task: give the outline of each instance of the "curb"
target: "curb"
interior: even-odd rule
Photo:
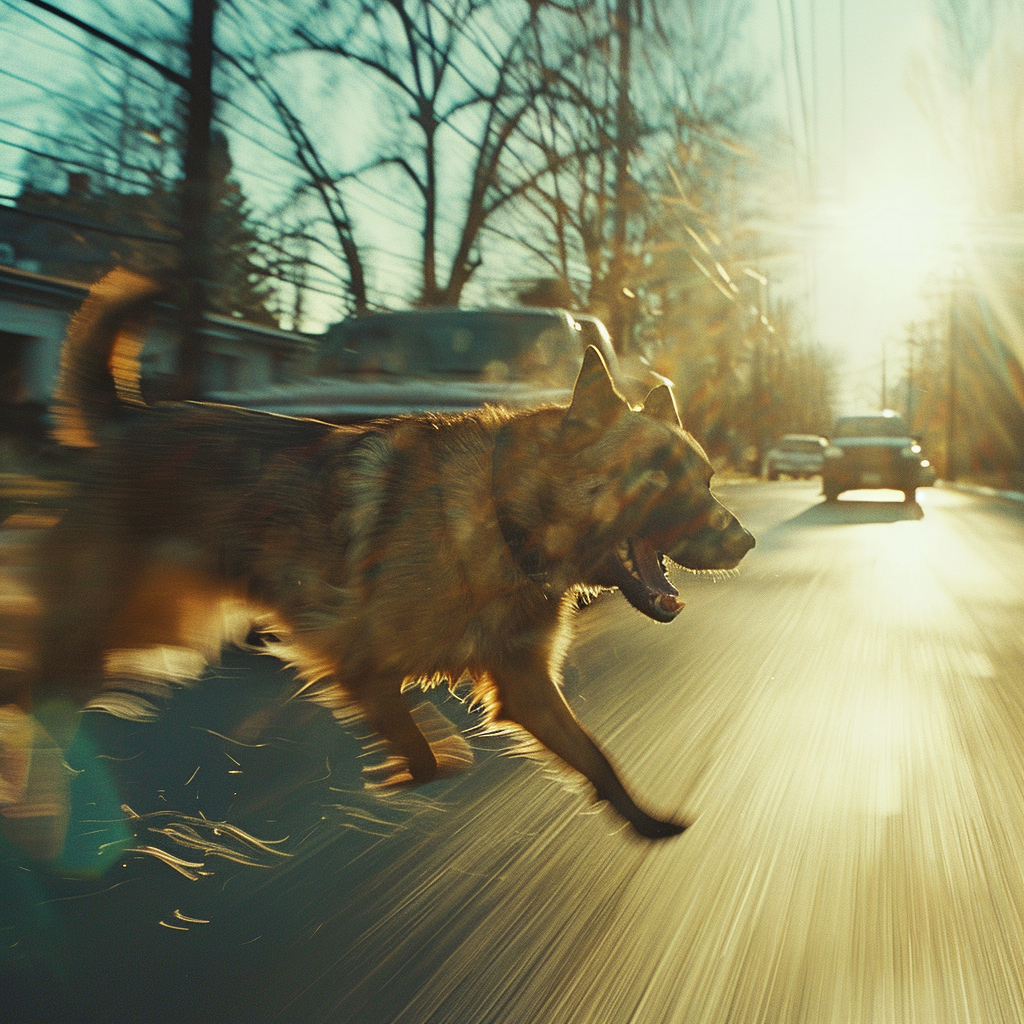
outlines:
[[[935,485],[945,489],[955,490],[990,497],[996,497],[1024,504],[1024,493],[1008,490],[1002,490],[982,485],[959,483],[950,483],[943,481],[937,481]]]

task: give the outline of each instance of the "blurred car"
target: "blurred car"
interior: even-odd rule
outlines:
[[[907,503],[915,500],[917,488],[935,483],[936,475],[928,459],[924,457],[920,443],[911,433],[902,417],[889,409],[876,413],[838,418],[828,445],[825,449],[822,470],[823,493],[827,501],[834,501],[844,490],[883,488],[901,490]]]
[[[288,415],[307,416],[335,423],[355,422],[381,416],[430,412],[459,412],[490,404],[520,407],[567,403],[587,345],[594,344],[601,352],[620,391],[631,403],[641,403],[654,386],[671,381],[628,359],[620,359],[603,324],[589,316],[583,324],[565,310],[541,308],[471,309],[443,307],[354,316],[330,327],[319,340],[313,360],[300,380],[249,391],[221,391],[208,393],[208,399]]]
[[[818,435],[802,434],[785,434],[765,454],[762,467],[762,475],[770,480],[777,480],[783,474],[799,478],[809,478],[821,472],[824,451],[827,445],[826,439]]]

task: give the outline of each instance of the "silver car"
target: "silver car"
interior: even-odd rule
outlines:
[[[762,475],[770,480],[777,480],[781,474],[802,478],[809,478],[821,472],[827,440],[822,436],[806,434],[787,434],[780,438],[765,455],[762,468]]]

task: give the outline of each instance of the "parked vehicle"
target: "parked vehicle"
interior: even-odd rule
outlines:
[[[289,415],[305,416],[340,423],[403,413],[459,412],[489,403],[517,407],[567,403],[587,345],[594,344],[601,352],[620,391],[633,403],[641,402],[655,385],[670,382],[641,364],[619,358],[602,323],[590,317],[585,328],[566,310],[529,308],[475,310],[446,307],[352,317],[327,329],[304,379],[251,391],[220,391],[207,396],[213,400]]]
[[[917,440],[912,436],[901,416],[889,410],[867,415],[849,416],[838,419],[824,454],[822,470],[823,493],[827,501],[834,501],[844,490],[870,488],[888,488],[902,491],[906,502],[915,501],[917,488],[935,483],[936,475]]]
[[[824,451],[827,444],[826,439],[818,435],[806,434],[785,434],[766,453],[763,461],[762,475],[770,480],[776,480],[783,474],[799,478],[809,478],[821,472]]]

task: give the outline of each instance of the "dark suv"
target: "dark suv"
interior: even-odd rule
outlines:
[[[671,383],[637,360],[618,356],[602,323],[590,317],[578,321],[565,310],[522,307],[478,310],[444,307],[354,316],[329,328],[319,340],[304,377],[294,382],[248,391],[219,391],[208,394],[209,399],[287,415],[308,416],[337,423],[356,422],[380,416],[429,412],[458,413],[487,403],[521,408],[549,404],[567,404],[588,343],[599,348],[622,395],[635,404],[643,401],[654,386]]]
[[[888,488],[902,491],[907,502],[915,501],[917,487],[933,484],[936,477],[917,440],[912,437],[903,419],[897,413],[887,410],[879,413],[838,418],[824,454],[822,469],[823,493],[827,501],[834,501],[845,489]]]

